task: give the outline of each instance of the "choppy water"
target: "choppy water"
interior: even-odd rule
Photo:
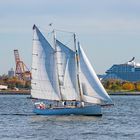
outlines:
[[[88,140],[139,140],[140,138],[140,96],[112,96],[113,101],[115,102],[115,106],[111,108],[103,108],[103,117],[81,116],[40,116],[32,114],[32,105],[31,100],[27,99],[28,96],[20,95],[0,95],[0,140],[24,140],[26,139],[33,140]]]

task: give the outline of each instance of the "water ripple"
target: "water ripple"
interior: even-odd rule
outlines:
[[[134,97],[136,96],[118,96],[112,97],[113,101],[115,102],[115,106],[111,108],[103,108],[103,117],[83,116],[73,116],[75,115],[67,116],[46,116],[36,115],[32,113],[33,107],[32,103],[26,98],[29,96],[19,96],[15,95],[11,96],[10,95],[4,96],[3,94],[0,98],[0,140],[14,140],[18,139],[23,140],[27,139],[32,140],[36,139],[37,140],[75,140],[73,139],[80,140],[130,140],[130,139],[134,140],[138,140],[140,136],[140,118],[139,120],[140,112],[140,96]]]

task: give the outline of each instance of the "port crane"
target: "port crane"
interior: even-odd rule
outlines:
[[[30,81],[31,79],[31,72],[30,71],[25,64],[20,58],[19,53],[17,49],[15,49],[14,52],[16,66],[15,73],[19,80],[21,80]]]

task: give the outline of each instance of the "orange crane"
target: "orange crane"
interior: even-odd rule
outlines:
[[[21,59],[20,61],[20,58],[18,50],[14,50],[15,61],[16,65],[15,73],[17,77],[21,80],[30,81],[31,79],[31,73],[27,67]]]

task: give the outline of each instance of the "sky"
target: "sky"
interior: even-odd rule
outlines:
[[[18,0],[0,0],[0,74],[7,74],[7,71],[13,67],[15,69],[15,62],[13,50],[18,48],[21,58],[28,67],[31,68],[31,64],[32,44],[32,28],[33,24],[39,25],[40,30],[46,33],[49,28],[49,23],[53,23],[53,27],[59,29],[64,30],[71,31],[76,33],[80,41],[82,46],[86,53],[97,74],[102,74],[114,64],[124,63],[130,60],[133,56],[136,57],[136,62],[140,62],[140,0],[75,0],[37,0],[39,1],[31,0],[26,0],[22,1]]]

